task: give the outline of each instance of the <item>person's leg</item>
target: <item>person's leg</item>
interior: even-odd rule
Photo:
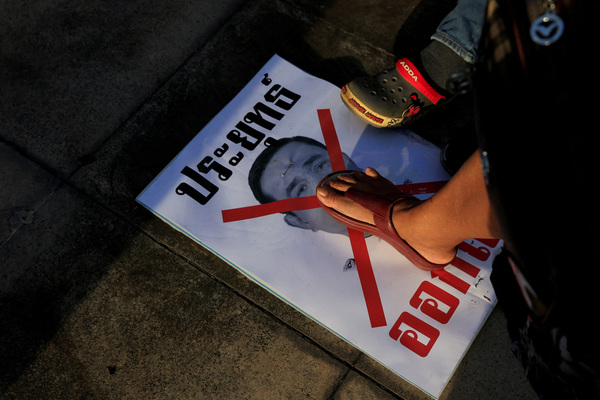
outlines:
[[[468,91],[469,74],[473,64],[476,60],[488,0],[459,0],[456,6],[442,21],[431,38],[432,42],[417,55],[401,57],[394,67],[375,75],[359,77],[343,86],[341,96],[345,104],[357,117],[376,127],[391,128],[411,123],[432,109],[446,102],[449,98]]]
[[[391,216],[393,225],[400,237],[431,263],[448,263],[455,255],[457,246],[465,240],[472,238],[499,238],[500,234],[498,225],[492,212],[483,175],[479,154],[476,151],[442,189],[427,200],[408,199],[395,204]],[[351,187],[370,193],[383,193],[387,190],[392,190],[392,183],[378,174],[375,170],[368,168],[363,176],[343,176],[331,182],[329,186],[318,188],[317,195],[323,204],[355,219],[373,224],[372,212],[346,198],[343,193]]]
[[[458,0],[457,5],[440,23],[431,37],[432,42],[420,52],[420,65],[424,72],[437,86],[443,90],[450,92],[456,91],[453,80],[465,79],[457,75],[469,70],[478,60],[478,50],[483,28],[488,0]]]
[[[484,24],[488,0],[458,0],[456,7],[441,21],[431,39],[443,44],[451,49],[466,62],[470,64],[477,62],[478,54],[477,54]]]

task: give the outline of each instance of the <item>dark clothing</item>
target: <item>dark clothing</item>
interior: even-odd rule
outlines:
[[[600,228],[598,207],[594,198],[598,161],[595,140],[599,110],[594,110],[599,86],[589,56],[598,48],[592,43],[600,1],[556,1],[557,13],[564,22],[564,33],[556,43],[546,46],[535,44],[529,34],[531,21],[543,13],[542,1],[497,0],[491,2],[481,46],[482,61],[475,72],[475,93],[479,144],[492,205],[502,228],[505,250],[495,261],[493,280],[500,304],[507,315],[514,352],[521,360],[532,385],[542,399],[598,398],[599,344],[595,321],[598,315],[599,267],[597,252]]]

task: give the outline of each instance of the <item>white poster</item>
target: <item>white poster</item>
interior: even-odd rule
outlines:
[[[461,245],[456,260],[442,271],[428,272],[418,269],[385,242],[373,236],[351,241],[347,230],[318,207],[315,196],[316,184],[332,170],[374,168],[405,191],[421,198],[429,196],[450,178],[439,162],[440,149],[406,129],[379,130],[364,123],[350,113],[341,101],[339,88],[306,73],[275,55],[248,84],[179,154],[138,197],[139,202],[165,221],[212,251],[264,287],[432,396],[438,397],[497,301],[490,282],[491,263],[501,244],[497,241],[469,240]]]

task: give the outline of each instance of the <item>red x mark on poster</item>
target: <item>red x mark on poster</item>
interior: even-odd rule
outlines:
[[[373,328],[387,325],[378,289],[363,232],[348,228],[349,237],[370,321]],[[319,204],[315,195],[306,197],[292,198],[264,204],[222,211],[223,221],[228,222],[259,217],[281,212],[318,208]],[[321,109],[317,111],[320,124],[333,171],[341,171],[346,169],[334,124],[329,109]],[[434,193],[446,182],[438,182],[398,185],[406,193],[413,194]]]

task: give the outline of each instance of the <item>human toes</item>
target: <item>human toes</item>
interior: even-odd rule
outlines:
[[[328,177],[324,178],[318,186],[316,192],[320,200],[326,205],[331,207],[335,204],[339,204],[346,201],[345,197],[343,193],[358,182],[357,181],[354,176],[355,172],[347,171],[341,171],[341,172],[330,174]]]
[[[342,192],[331,186],[331,184],[335,184],[335,182],[328,182],[330,183],[317,187],[316,194],[322,204],[328,207],[337,208],[339,204],[344,202],[345,198]]]
[[[332,182],[331,186],[321,186],[317,188],[317,197],[322,206],[336,210],[340,213],[345,215],[351,218],[373,224],[373,216],[371,212],[346,197],[344,193],[333,188],[334,183]]]
[[[372,178],[380,178],[381,176],[374,168],[368,167],[365,170],[365,175],[366,175]]]
[[[322,180],[318,186],[321,187],[330,187],[340,191],[344,192],[350,188],[354,184],[358,182],[354,175],[357,172],[353,171],[342,171],[335,173],[331,174]]]

